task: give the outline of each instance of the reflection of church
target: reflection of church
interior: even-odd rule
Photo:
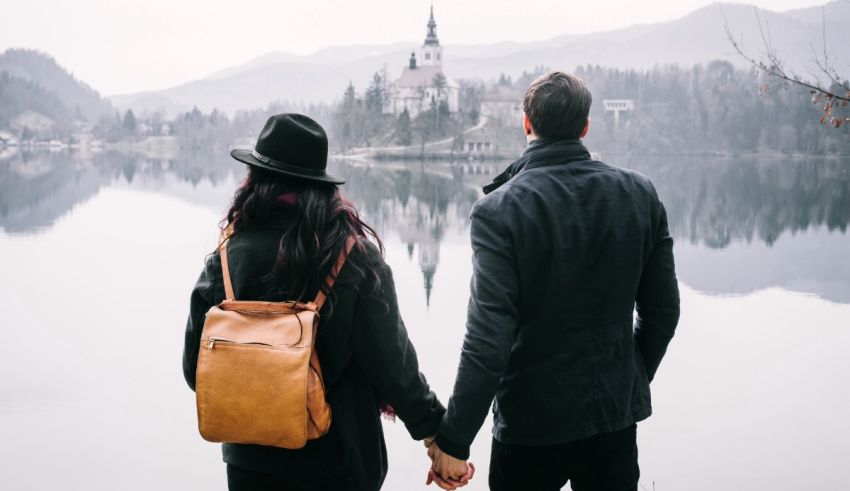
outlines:
[[[440,242],[452,214],[435,213],[428,204],[411,197],[405,205],[395,202],[388,204],[393,209],[385,211],[385,215],[394,224],[393,228],[398,232],[401,241],[407,244],[408,255],[412,259],[415,250],[419,265],[422,272],[427,305],[430,305],[430,298],[440,257]]]
[[[459,85],[444,74],[442,65],[443,59],[442,48],[437,37],[435,20],[432,5],[426,38],[419,50],[419,58],[415,52],[411,53],[408,63],[403,69],[400,78],[392,83],[389,89],[390,94],[384,112],[399,115],[406,109],[411,117],[415,117],[418,113],[429,109],[432,104],[437,105],[442,101],[446,102],[450,112],[457,112],[459,102]]]

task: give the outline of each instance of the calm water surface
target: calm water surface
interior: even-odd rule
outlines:
[[[179,361],[189,292],[208,252],[215,247],[216,225],[243,170],[227,158],[194,155],[173,160],[118,154],[77,155],[53,154],[20,155],[8,152],[0,155],[0,290],[3,317],[0,353],[0,472],[5,490],[67,489],[202,490],[227,488],[218,446],[204,441],[197,435],[193,393],[184,385]],[[850,161],[609,157],[610,162],[641,171],[653,179],[667,207],[674,237],[683,311],[677,335],[653,385],[655,415],[639,427],[643,490],[700,490],[722,489],[821,490],[850,489],[850,382],[850,234]],[[401,309],[428,379],[444,401],[450,393],[463,334],[470,268],[467,215],[482,183],[489,181],[502,164],[400,163],[334,163],[333,170],[349,180],[344,189],[386,239],[387,259],[394,271]],[[420,444],[409,440],[402,424],[385,423],[390,455],[388,490],[423,489],[427,461]],[[475,442],[472,454],[481,475],[466,490],[486,490],[490,421]]]

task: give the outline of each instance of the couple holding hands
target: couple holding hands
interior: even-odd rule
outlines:
[[[590,91],[576,76],[554,71],[534,80],[524,97],[523,127],[529,141],[524,153],[489,185],[471,211],[472,274],[465,335],[453,392],[445,407],[429,387],[399,314],[392,272],[383,259],[382,241],[338,190],[343,181],[326,173],[327,137],[319,124],[302,115],[284,114],[270,117],[253,150],[233,150],[232,155],[249,166],[248,176],[236,193],[224,224],[232,231],[227,257],[236,297],[270,301],[313,298],[351,236],[354,243],[320,312],[321,322],[315,341],[333,421],[326,434],[297,449],[223,443],[229,490],[380,490],[387,473],[387,454],[380,418],[382,412],[401,418],[413,439],[424,441],[432,463],[427,480],[446,490],[462,487],[473,477],[475,467],[467,463],[471,445],[492,406],[494,422],[489,478],[491,490],[555,491],[569,483],[574,490],[636,491],[639,479],[635,424],[651,415],[650,385],[679,321],[679,298],[666,212],[650,180],[640,174],[594,160],[581,142],[589,130]],[[192,293],[183,358],[184,376],[194,390],[201,333],[207,311],[225,298],[220,255],[211,253]]]

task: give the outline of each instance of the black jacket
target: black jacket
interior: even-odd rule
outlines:
[[[325,378],[327,399],[332,409],[333,420],[329,433],[298,451],[252,445],[223,444],[224,461],[244,468],[273,474],[309,489],[378,490],[387,472],[386,450],[379,412],[381,402],[389,403],[406,426],[411,436],[418,440],[435,434],[444,409],[419,371],[417,357],[398,311],[392,273],[373,244],[367,243],[365,254],[354,247],[322,311],[317,338],[317,348]],[[282,212],[268,226],[239,232],[232,239],[227,249],[236,299],[285,300],[271,297],[261,298],[274,287],[260,279],[271,269],[276,257],[279,240],[291,217]],[[209,308],[224,299],[220,257],[216,254],[209,258],[192,293],[190,313],[186,329],[183,368],[187,383],[194,389],[198,350],[205,315]],[[376,290],[374,275],[355,275],[350,263],[368,259],[380,265],[380,288]]]
[[[494,437],[502,443],[525,445],[558,444],[624,428],[651,415],[649,384],[674,333],[679,314],[679,298],[670,237],[665,211],[651,182],[641,174],[594,161],[579,140],[537,140],[484,192],[491,192],[472,207],[471,216],[473,271],[466,332],[454,391],[436,440],[443,450],[465,459],[494,397]]]

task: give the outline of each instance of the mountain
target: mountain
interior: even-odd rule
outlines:
[[[48,55],[37,51],[20,49],[9,49],[0,55],[0,73],[5,72],[11,77],[27,81],[37,85],[44,90],[54,95],[70,109],[75,111],[79,109],[86,118],[94,120],[103,115],[111,114],[112,110],[108,103],[92,88],[77,79]]]
[[[691,65],[721,59],[743,66],[746,62],[736,53],[727,39],[726,26],[747,51],[757,55],[764,50],[758,20],[766,27],[773,45],[790,67],[803,74],[808,74],[812,66],[812,44],[819,48],[823,33],[822,14],[826,12],[826,39],[833,56],[844,57],[850,44],[850,12],[850,1],[840,0],[821,7],[776,12],[739,4],[713,4],[695,11],[677,20],[584,35],[564,35],[542,41],[526,43],[508,42],[485,45],[446,45],[444,52],[445,72],[455,79],[494,79],[503,73],[514,76],[542,65],[554,69],[572,70],[579,65],[590,64],[611,67],[645,69],[661,64]],[[374,72],[387,68],[390,79],[396,78],[407,61],[410,51],[418,47],[416,43],[395,43],[377,46],[329,47],[307,56],[278,52],[269,53],[243,64],[220,71],[206,78],[161,91],[113,96],[111,102],[122,109],[131,107],[141,111],[158,110],[169,114],[195,106],[206,111],[216,108],[229,112],[263,106],[275,100],[311,102],[330,101],[340,98],[349,79],[362,92]]]
[[[674,64],[689,65],[723,59],[742,66],[746,63],[734,50],[727,38],[726,25],[736,40],[743,40],[744,49],[755,55],[765,50],[759,28],[759,19],[769,33],[773,46],[792,68],[803,73],[809,67],[812,54],[810,43],[819,43],[822,37],[820,17],[810,21],[804,20],[813,17],[810,8],[790,14],[774,12],[739,4],[712,4],[674,21],[650,25],[635,26],[617,30],[568,38],[545,47],[526,50],[488,60],[456,59],[446,53],[446,71],[460,78],[482,75],[492,77],[501,72],[514,74],[538,65],[570,70],[578,65],[590,64],[611,67],[645,69],[661,64]],[[834,54],[850,45],[850,30],[827,28],[827,42]],[[827,12],[839,14],[830,22],[850,22],[850,16],[844,13],[845,4],[835,2],[827,7]]]
[[[0,55],[0,128],[20,129],[25,127],[48,136],[52,132],[59,134],[67,132],[70,128],[73,121],[81,120],[95,122],[102,117],[111,116],[114,111],[108,102],[89,86],[75,78],[51,57],[41,52],[18,49],[8,49]]]
[[[330,65],[354,62],[368,58],[385,55],[396,55],[414,50],[417,44],[408,42],[401,42],[388,45],[361,45],[330,47],[324,48],[310,55],[304,56],[278,51],[267,53],[244,64],[229,68],[213,73],[207,79],[219,79],[224,78],[254,69],[272,65],[287,63],[299,64],[319,64]]]
[[[850,21],[850,1],[846,0],[834,1],[824,7],[812,7],[792,10],[785,12],[786,15],[807,23],[821,23],[824,19],[830,24],[842,25],[846,26],[846,22]]]

